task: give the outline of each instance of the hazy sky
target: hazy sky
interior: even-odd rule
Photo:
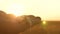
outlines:
[[[24,14],[32,14],[38,16],[39,16],[43,19],[41,20],[60,20],[60,0],[0,0],[0,9],[3,10],[8,13],[15,13],[13,12],[21,14],[21,12]]]

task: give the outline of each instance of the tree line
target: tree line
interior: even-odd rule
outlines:
[[[23,32],[29,28],[32,27],[37,24],[41,23],[41,18],[37,16],[31,15],[24,15],[16,17],[16,16],[12,14],[8,14],[3,11],[0,10],[0,34],[17,34],[21,32]]]

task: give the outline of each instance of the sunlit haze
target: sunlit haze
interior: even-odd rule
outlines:
[[[11,13],[17,15],[15,16],[24,15],[32,15],[39,16],[43,19],[41,20],[60,20],[60,0],[0,0],[0,10],[2,10],[6,12],[7,13]]]
[[[9,13],[7,14],[11,13],[17,16],[25,15],[24,14],[25,10],[24,12],[25,9],[23,8],[25,8],[24,5],[15,4],[11,4],[11,6],[10,4],[6,10],[8,11],[5,13]]]

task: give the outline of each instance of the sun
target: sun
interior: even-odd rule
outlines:
[[[41,22],[44,24],[46,24],[46,21]]]
[[[7,9],[6,13],[9,14],[13,14],[17,16],[19,16],[24,15],[25,9],[26,8],[22,5],[16,4],[12,4],[8,6]]]

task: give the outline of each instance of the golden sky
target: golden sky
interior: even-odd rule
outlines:
[[[29,14],[32,14],[36,16],[40,16],[42,18],[42,20],[60,20],[60,0],[0,0],[0,10],[4,10],[5,12],[7,12],[7,13],[16,13],[17,15],[19,14],[19,15],[22,15],[22,12],[23,14],[28,14],[29,15]],[[19,13],[17,14],[17,13]]]

